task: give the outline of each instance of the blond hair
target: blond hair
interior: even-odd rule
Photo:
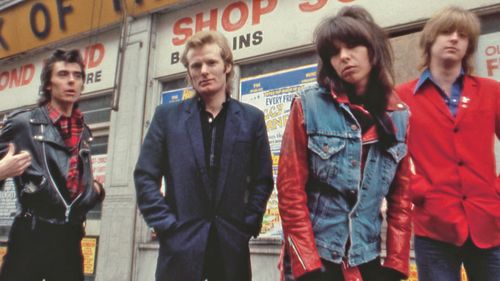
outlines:
[[[473,55],[476,50],[480,31],[480,22],[477,16],[472,12],[456,6],[450,6],[436,13],[428,20],[423,29],[420,40],[420,46],[422,53],[420,68],[428,68],[430,63],[431,48],[435,41],[438,35],[449,33],[456,31],[466,34],[468,41],[468,46],[462,62],[462,66],[466,74],[471,74],[473,70]]]
[[[226,94],[230,96],[232,81],[234,74],[233,59],[233,55],[231,49],[227,40],[220,32],[214,31],[201,31],[196,33],[189,38],[185,46],[181,59],[182,64],[188,69],[189,63],[187,56],[189,50],[202,47],[208,44],[216,44],[220,48],[221,52],[220,54],[225,66],[226,67],[230,66],[231,67],[230,71],[226,75]]]

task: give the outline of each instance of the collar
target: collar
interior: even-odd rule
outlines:
[[[46,106],[49,117],[54,124],[58,122],[61,118],[65,117],[63,114],[56,109],[49,103],[48,102]],[[71,116],[65,118],[76,119],[81,119],[83,118],[83,114],[81,112],[78,108],[73,108]]]
[[[434,80],[432,76],[432,74],[429,68],[426,68],[422,73],[417,83],[413,92],[413,94],[417,94],[416,93],[423,85],[426,81],[430,81],[436,85],[437,85]],[[462,81],[465,74],[465,73],[462,67],[459,75],[457,78],[454,83]]]
[[[201,97],[198,96],[197,98],[197,102],[199,110],[201,110],[205,111],[206,105],[204,101]],[[223,102],[221,111],[227,108],[229,105],[231,98],[228,96],[226,96],[226,100]]]
[[[394,94],[390,95],[387,107],[387,111],[394,111],[406,109],[407,107],[401,100],[398,95]],[[337,103],[342,104],[349,106],[351,105],[351,103],[348,97],[345,93],[336,93],[333,89],[333,87],[330,88],[330,93],[332,97]],[[360,106],[364,108],[363,104],[358,106]]]

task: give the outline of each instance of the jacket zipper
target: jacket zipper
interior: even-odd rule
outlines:
[[[48,167],[48,164],[46,154],[45,143],[43,140],[42,145],[42,150],[44,159],[45,167],[49,176],[51,182],[53,187],[56,191],[59,196],[65,207],[65,222],[68,223],[69,221],[69,217],[73,204],[82,196],[83,192],[78,195],[70,204],[66,203],[66,201],[62,195],[53,178]],[[41,133],[43,136],[44,130],[44,126],[42,123],[41,128]]]
[[[291,237],[292,236],[288,236],[288,241],[296,255],[300,263],[304,270],[306,270],[306,268],[305,264],[294,243]]]

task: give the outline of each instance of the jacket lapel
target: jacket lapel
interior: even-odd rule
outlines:
[[[48,142],[53,144],[64,150],[69,153],[69,151],[64,142],[59,132],[55,126],[51,124],[52,120],[51,122],[46,109],[43,105],[43,107],[33,111],[30,121],[31,124],[36,125],[38,131],[34,131],[33,134],[34,139],[38,141]]]
[[[432,83],[427,83],[421,87],[423,93],[418,93],[421,92],[420,89],[416,94],[416,95],[423,94],[424,97],[429,100],[432,105],[435,106],[438,111],[445,115],[449,120],[453,122],[454,121],[454,117],[452,116],[450,111],[435,86],[432,85]]]
[[[205,156],[203,136],[201,126],[200,118],[200,114],[199,110],[197,106],[197,98],[192,98],[187,102],[186,107],[186,118],[185,122],[187,131],[195,159],[197,165],[199,169],[203,187],[209,198],[211,198],[211,195],[209,183],[209,179],[205,162]]]
[[[240,130],[241,119],[239,107],[235,105],[237,105],[235,101],[230,101],[227,114],[221,153],[220,164],[220,169],[219,174],[217,179],[216,194],[216,198],[215,205],[216,207],[221,198],[221,196],[224,190],[226,180],[228,176],[229,170],[231,166],[231,162],[233,158],[233,154],[234,146],[238,137]]]
[[[469,76],[464,76],[464,81],[463,88],[458,107],[456,119],[456,125],[462,120],[464,115],[469,111],[469,108],[473,107],[478,101],[477,92],[478,94],[477,82]]]

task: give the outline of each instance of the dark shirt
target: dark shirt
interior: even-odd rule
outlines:
[[[80,169],[83,167],[79,160],[78,147],[83,131],[83,114],[76,108],[72,111],[72,115],[69,117],[64,116],[49,104],[46,105],[51,120],[58,130],[63,140],[71,154],[66,182],[67,191],[71,200],[75,199],[82,191],[83,187],[80,183],[81,176]]]
[[[223,140],[225,124],[229,99],[223,103],[223,106],[220,112],[214,117],[211,113],[206,111],[204,101],[200,97],[199,103],[201,122],[204,144],[206,165],[212,191],[215,191],[215,189],[220,169],[220,161],[223,144]]]

